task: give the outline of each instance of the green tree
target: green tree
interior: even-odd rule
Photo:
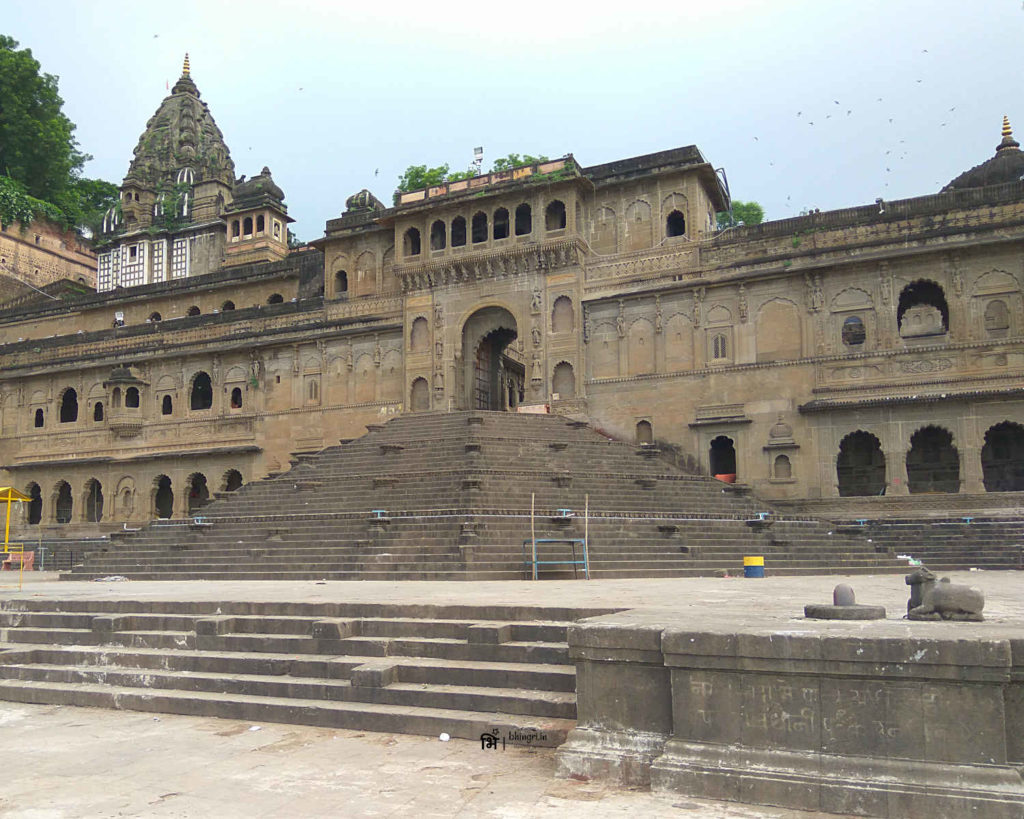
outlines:
[[[491,172],[497,172],[509,170],[526,165],[530,165],[539,162],[547,162],[549,158],[543,155],[535,156],[527,154],[521,156],[516,153],[511,153],[505,157],[495,159],[491,167]]]
[[[755,201],[746,202],[738,200],[732,200],[732,225],[754,225],[761,224],[764,219],[764,211],[761,205]],[[721,212],[716,215],[719,229],[723,229],[730,226],[730,212]]]
[[[478,174],[474,168],[452,172],[448,163],[430,169],[425,165],[410,165],[399,179],[394,203],[398,202],[399,194],[423,189],[448,182],[453,182],[471,178]],[[503,171],[529,164],[548,161],[546,156],[521,155],[512,153],[505,157],[496,159],[491,168],[491,172]]]
[[[432,168],[422,165],[409,166],[399,180],[398,191],[407,192],[419,190],[442,183],[447,180],[449,172],[449,166],[446,162],[444,165]]]
[[[45,216],[68,227],[92,227],[117,198],[117,188],[107,182],[82,178],[80,174],[84,163],[91,157],[80,151],[74,136],[75,126],[62,111],[63,101],[58,93],[58,77],[40,71],[40,66],[29,49],[18,49],[18,41],[0,34],[0,176],[11,180],[4,185],[7,219],[26,222],[24,201],[15,219],[9,219],[19,194],[54,206],[57,211],[49,211],[38,204],[32,205],[33,215]]]
[[[80,152],[74,137],[75,126],[62,112],[63,101],[58,94],[58,77],[40,72],[40,66],[29,49],[18,50],[18,42],[8,36],[0,35],[0,172],[20,182],[29,194],[39,199],[52,201],[64,191],[70,179],[79,173],[88,156]]]

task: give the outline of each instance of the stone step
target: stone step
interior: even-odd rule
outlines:
[[[471,711],[497,712],[571,720],[575,718],[575,693],[461,685],[390,682],[386,685],[370,687],[355,685],[349,680],[251,674],[231,676],[210,672],[177,672],[158,669],[103,665],[92,666],[35,663],[0,665],[0,679],[71,684],[100,684],[109,686],[226,694],[240,694],[293,699],[359,702]]]
[[[345,702],[198,691],[155,690],[151,688],[90,683],[72,683],[2,679],[0,683],[0,699],[7,701],[109,708],[154,713],[168,713],[249,721],[312,725],[319,727],[435,736],[446,733],[453,737],[478,740],[481,734],[498,728],[504,736],[511,732],[534,735],[533,746],[556,747],[564,742],[567,732],[575,726],[574,720],[526,715],[362,702]]]

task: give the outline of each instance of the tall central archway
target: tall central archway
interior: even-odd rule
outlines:
[[[514,316],[506,309],[499,307],[488,307],[477,311],[464,323],[462,334],[462,376],[463,380],[462,399],[464,406],[471,409],[500,410],[514,409],[524,391],[525,370],[522,362],[509,346],[518,336],[517,324]]]

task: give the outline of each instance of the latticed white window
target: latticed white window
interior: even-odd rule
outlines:
[[[122,254],[120,284],[126,287],[136,286],[145,283],[145,264],[146,246],[144,242],[139,244],[127,245],[121,247]]]
[[[152,252],[152,282],[159,282],[164,281],[165,275],[165,252],[166,240],[154,241]]]
[[[183,278],[188,276],[189,259],[188,252],[188,240],[183,238],[173,240],[171,263],[171,279]]]
[[[105,291],[113,289],[113,284],[111,276],[112,266],[111,251],[98,255],[97,284],[97,291]]]

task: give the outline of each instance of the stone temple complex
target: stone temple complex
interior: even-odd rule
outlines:
[[[731,209],[727,188],[694,145],[588,167],[571,155],[396,195],[390,207],[366,189],[348,197],[319,240],[290,249],[285,195],[267,168],[241,178],[186,62],[182,75],[146,126],[97,244],[96,290],[62,299],[24,297],[0,311],[0,461],[8,483],[27,494],[15,536],[67,579],[296,580],[271,600],[252,584],[74,584],[71,593],[12,592],[0,600],[0,700],[96,706],[480,740],[482,750],[509,744],[555,746],[561,776],[716,798],[877,817],[1024,817],[1024,645],[1017,588],[995,598],[980,619],[982,593],[917,571],[915,614],[933,616],[939,592],[973,602],[953,620],[801,620],[782,577],[740,585],[730,607],[675,578],[732,572],[749,558],[776,574],[876,574],[863,601],[902,605],[907,555],[933,569],[1024,568],[1024,301],[1024,157],[1006,119],[994,155],[932,194],[719,231],[715,214]],[[652,605],[648,580],[628,603],[627,584],[437,584],[329,584],[335,580],[515,580],[530,579],[667,577]]]
[[[589,167],[571,156],[398,195],[390,208],[366,189],[346,198],[343,211],[310,246],[289,251],[286,197],[267,169],[242,177],[186,63],[180,78],[146,125],[99,241],[96,293],[63,300],[24,300],[1,313],[0,458],[11,483],[31,496],[23,524],[46,536],[92,536],[157,518],[183,519],[217,494],[286,470],[294,457],[364,435],[366,427],[399,415],[469,410],[555,414],[585,420],[610,438],[658,448],[693,473],[734,481],[779,508],[846,518],[1015,507],[1024,488],[1022,237],[1024,157],[1006,122],[994,156],[931,194],[718,231],[715,213],[729,209],[728,195],[712,166],[694,145]]]

